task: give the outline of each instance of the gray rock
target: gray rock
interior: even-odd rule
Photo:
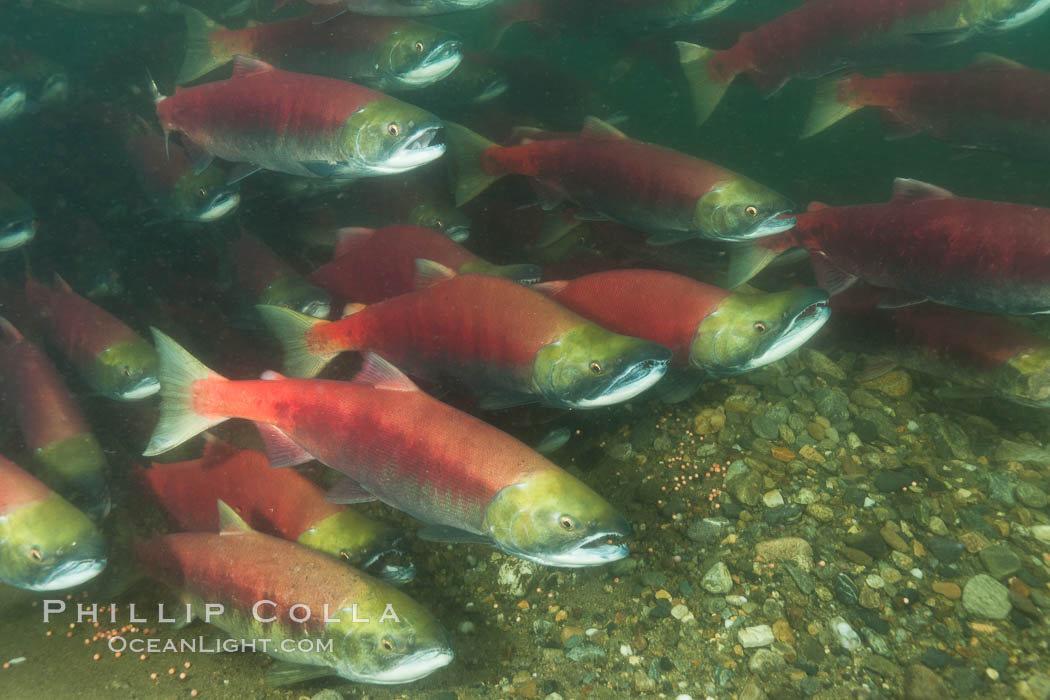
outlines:
[[[947,687],[936,673],[921,664],[913,664],[907,668],[905,676],[905,697],[909,700],[934,700],[951,697]]]
[[[566,652],[566,656],[573,661],[594,660],[605,657],[606,653],[603,649],[589,642],[584,642],[574,647]]]
[[[700,585],[707,592],[717,595],[724,595],[730,592],[733,586],[733,581],[729,570],[725,563],[718,561],[707,570],[702,577]]]
[[[808,369],[815,374],[829,380],[841,382],[846,379],[846,372],[834,362],[824,354],[812,349],[804,348],[801,352],[801,358]]]
[[[1015,499],[1016,479],[1013,474],[996,471],[984,472],[980,479],[989,498],[1007,505],[1011,506],[1015,504]]]
[[[845,393],[836,389],[821,388],[812,393],[816,403],[817,411],[834,424],[843,422],[849,419],[849,400]]]
[[[968,436],[959,426],[937,414],[930,413],[921,415],[919,421],[921,427],[930,437],[937,454],[943,459],[949,459],[953,458],[963,460],[970,456],[970,444]]]
[[[1018,571],[1021,566],[1021,559],[1006,545],[998,544],[979,551],[978,556],[991,577],[998,579],[1002,579]]]
[[[780,434],[778,424],[765,415],[756,413],[751,416],[751,423],[752,429],[757,436],[769,440],[775,440],[779,438]]]
[[[1035,509],[1041,509],[1047,506],[1048,501],[1047,494],[1041,489],[1033,484],[1025,482],[1019,482],[1016,487],[1016,496],[1025,506]]]
[[[759,501],[763,491],[763,484],[761,475],[754,471],[749,471],[732,479],[728,479],[727,488],[732,496],[739,502],[748,506],[755,506]]]
[[[751,658],[748,665],[749,669],[753,672],[762,675],[770,674],[785,665],[785,660],[783,656],[775,651],[763,648],[757,650]]]
[[[970,579],[964,586],[962,598],[963,607],[971,614],[986,619],[1005,619],[1010,612],[1009,590],[997,580],[986,574],[978,574]]]
[[[626,557],[615,562],[611,565],[610,570],[611,573],[616,576],[623,576],[635,570],[638,566],[638,560],[631,557]]]
[[[699,544],[711,544],[719,541],[722,537],[723,524],[714,520],[704,519],[705,520],[694,521],[689,525],[686,531],[686,535],[688,539]]]

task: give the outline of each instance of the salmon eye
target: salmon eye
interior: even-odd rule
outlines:
[[[748,217],[753,218],[758,215],[758,210],[754,205],[750,205],[745,208],[745,213]]]
[[[199,193],[201,197],[205,197],[207,194],[207,190],[203,187],[199,189]]]
[[[573,520],[571,517],[562,515],[559,521],[561,526],[564,530],[569,531],[573,530],[575,525]]]
[[[34,561],[39,562],[43,560],[43,554],[41,550],[35,547],[34,547],[29,550],[29,557]]]
[[[766,323],[759,321],[754,323],[753,327],[756,333],[764,333],[767,329]]]
[[[397,123],[390,123],[387,128],[389,134],[393,136],[398,136],[400,133],[400,129]]]
[[[126,377],[130,377],[132,375],[132,371],[130,367],[126,366],[122,369],[123,373]]]
[[[440,230],[444,229],[442,220],[438,219],[435,219],[433,223],[435,228],[439,230]]]
[[[419,41],[417,41],[414,46],[417,53],[422,53],[424,50],[424,46],[423,42]]]
[[[350,561],[350,556],[348,552],[344,550],[341,550],[339,554],[341,558],[342,558],[347,561]]]
[[[384,651],[391,652],[394,650],[394,645],[392,641],[384,638],[380,643],[381,646]]]
[[[602,367],[600,363],[596,361],[592,361],[589,365],[590,372],[595,375],[600,375],[603,371]]]

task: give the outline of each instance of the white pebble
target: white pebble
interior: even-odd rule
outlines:
[[[831,626],[842,648],[848,651],[854,651],[860,648],[863,644],[862,640],[854,629],[841,617],[836,617],[831,622]]]
[[[6,663],[9,665],[15,665],[23,663],[27,660],[25,656],[20,656],[11,659]]]
[[[767,507],[771,508],[783,505],[784,501],[782,493],[778,490],[773,490],[763,494],[763,501]]]
[[[911,569],[910,573],[914,578],[919,579],[924,579],[924,574],[922,570],[916,567]]]
[[[988,678],[994,681],[998,681],[1000,675],[998,671],[994,668],[988,667],[986,670],[986,674]]]
[[[1031,533],[1036,540],[1050,545],[1050,525],[1036,525],[1031,528]]]
[[[880,576],[876,574],[872,574],[866,577],[865,582],[870,588],[877,590],[884,588],[885,584],[885,580]]]
[[[691,696],[687,694],[678,694],[680,695],[676,696],[676,700],[692,700]]]
[[[633,655],[633,650],[631,646],[626,644],[621,645],[619,650],[622,656],[627,657]]]
[[[772,644],[775,638],[772,630],[769,625],[758,625],[741,629],[738,633],[738,638],[742,647],[749,648],[763,647]]]
[[[475,628],[475,624],[468,620],[460,623],[459,628],[460,633],[465,634],[469,634],[473,632]]]

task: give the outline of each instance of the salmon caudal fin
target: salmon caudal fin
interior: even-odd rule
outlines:
[[[308,341],[308,333],[315,327],[329,322],[282,307],[269,305],[257,305],[257,309],[267,326],[276,337],[282,347],[284,354],[284,373],[291,377],[308,378],[316,376],[339,352],[316,352],[312,350]]]
[[[155,456],[171,449],[213,426],[225,421],[227,417],[201,416],[193,410],[193,384],[199,380],[212,379],[225,380],[221,376],[209,369],[168,336],[155,328],[151,328],[158,357],[158,376],[161,386],[160,395],[161,399],[158,423],[143,455]]]
[[[486,172],[483,166],[485,153],[497,145],[482,136],[460,125],[446,121],[444,132],[446,142],[453,159],[454,192],[457,207],[469,202],[502,176],[502,173],[493,174]]]
[[[800,138],[805,139],[823,131],[864,106],[844,98],[843,87],[844,81],[849,80],[849,76],[822,80],[817,83],[812,107],[804,126]]]
[[[698,124],[703,124],[716,109],[732,80],[717,81],[709,69],[709,62],[716,52],[714,50],[686,42],[678,41],[676,45],[679,55],[679,60],[693,99],[694,108]]]
[[[183,5],[182,10],[186,25],[186,46],[184,60],[175,82],[181,85],[192,81],[218,68],[232,60],[233,55],[222,50],[220,45],[213,44],[210,37],[214,32],[225,31],[224,27],[194,8]]]

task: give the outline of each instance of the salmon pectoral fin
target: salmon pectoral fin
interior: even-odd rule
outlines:
[[[417,533],[421,539],[433,542],[460,544],[481,544],[492,545],[492,540],[488,537],[445,525],[429,524]]]
[[[342,504],[355,504],[371,502],[377,500],[377,497],[372,494],[355,480],[349,476],[345,476],[330,489],[325,493],[325,500],[331,503]]]
[[[265,683],[271,687],[280,687],[327,677],[336,673],[328,667],[300,664],[295,664],[288,662],[277,662],[265,673]]]
[[[928,297],[921,295],[899,290],[891,290],[879,300],[878,308],[883,309],[894,309],[901,308],[918,304],[928,301]]]
[[[857,281],[857,277],[840,269],[828,261],[826,257],[820,254],[814,254],[811,259],[818,287],[823,289],[833,296],[846,290]]]

